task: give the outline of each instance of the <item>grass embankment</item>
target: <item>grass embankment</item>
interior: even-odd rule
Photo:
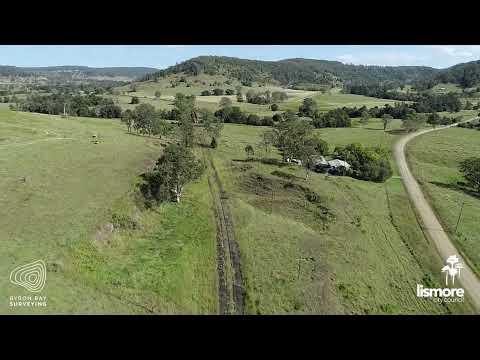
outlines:
[[[0,271],[6,275],[17,266],[41,259],[47,263],[47,281],[41,295],[47,296],[48,308],[9,308],[8,297],[15,295],[32,295],[25,290],[10,283],[7,275],[0,280],[0,291],[5,297],[0,303],[0,313],[143,313],[147,312],[196,313],[215,313],[217,304],[215,278],[215,248],[213,219],[209,211],[208,186],[204,178],[188,187],[184,201],[178,206],[166,204],[153,211],[140,211],[131,195],[139,174],[146,170],[161,153],[161,142],[157,139],[127,134],[124,127],[117,120],[74,118],[15,112],[3,108],[0,112],[0,237],[2,244],[0,251]],[[98,135],[99,144],[92,144],[93,134]],[[109,223],[115,226],[112,234],[108,227]],[[136,229],[128,228],[135,223]]]

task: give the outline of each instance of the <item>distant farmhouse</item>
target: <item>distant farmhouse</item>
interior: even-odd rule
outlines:
[[[339,159],[335,159],[327,161],[322,155],[321,157],[317,159],[314,163],[314,170],[318,172],[322,172],[337,173],[338,171],[349,170],[351,169],[351,165],[345,161]]]

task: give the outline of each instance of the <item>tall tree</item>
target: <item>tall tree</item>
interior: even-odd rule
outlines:
[[[385,132],[386,130],[388,125],[393,119],[393,117],[392,116],[388,114],[384,114],[382,117],[383,124],[384,130]]]
[[[194,142],[194,126],[193,122],[195,107],[195,96],[193,95],[187,96],[178,92],[175,97],[174,105],[177,111],[177,118],[179,125],[178,129],[179,139],[182,145],[189,147],[193,146]]]
[[[480,193],[480,157],[472,157],[464,160],[460,163],[459,167],[465,178],[470,186]]]
[[[171,144],[166,147],[162,156],[157,162],[153,171],[146,174],[145,178],[146,182],[142,187],[143,194],[147,194],[157,200],[164,201],[164,200],[171,201],[180,202],[185,184],[199,177],[204,169],[203,163],[196,159],[191,150],[178,144]]]

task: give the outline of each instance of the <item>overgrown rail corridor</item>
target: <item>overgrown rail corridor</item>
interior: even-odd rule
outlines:
[[[228,197],[224,189],[210,153],[208,150],[204,150],[204,156],[208,165],[208,182],[213,201],[217,232],[217,265],[219,285],[219,310],[220,314],[233,314],[240,315],[244,314],[244,299],[245,295],[241,265],[240,253],[238,244],[235,239],[234,228],[228,202]]]

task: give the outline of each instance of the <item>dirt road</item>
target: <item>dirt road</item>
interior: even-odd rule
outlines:
[[[412,174],[408,166],[405,154],[405,146],[409,141],[418,136],[429,132],[442,130],[457,125],[456,123],[451,125],[419,131],[408,135],[402,138],[395,144],[394,151],[394,155],[399,171],[411,200],[419,214],[422,220],[424,228],[430,238],[434,243],[442,259],[447,259],[448,256],[455,255],[461,257],[459,253],[443,228],[437,217],[426,199],[418,183]],[[459,280],[472,302],[478,312],[480,312],[480,281],[465,261],[461,260],[465,267],[461,272],[461,276]]]

